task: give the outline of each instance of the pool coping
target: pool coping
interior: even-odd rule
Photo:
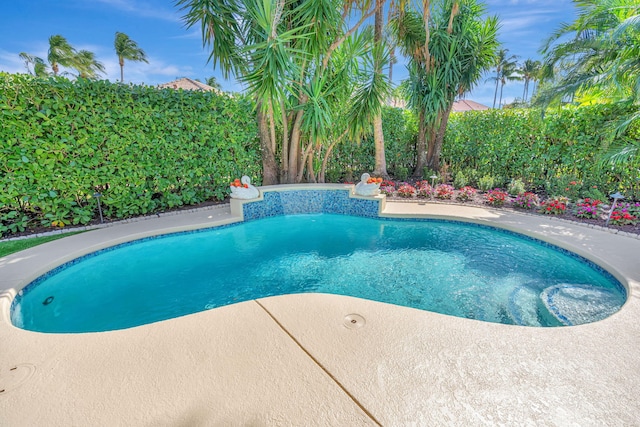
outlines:
[[[566,328],[530,328],[486,323],[348,297],[319,294],[294,295],[264,298],[126,330],[89,334],[41,334],[18,329],[9,324],[8,309],[16,290],[57,263],[113,244],[149,236],[237,222],[231,208],[183,214],[115,226],[62,239],[0,259],[0,307],[0,385],[11,389],[0,395],[0,411],[9,425],[45,424],[138,425],[177,423],[291,425],[396,425],[400,424],[459,425],[505,424],[540,425],[630,425],[637,421],[640,405],[635,399],[640,387],[639,336],[640,240],[546,218],[486,208],[436,204],[411,204],[387,201],[382,216],[395,218],[410,217],[449,219],[478,223],[514,231],[561,246],[603,266],[628,288],[628,301],[619,312],[601,322]],[[363,319],[354,329],[344,323],[351,314]]]

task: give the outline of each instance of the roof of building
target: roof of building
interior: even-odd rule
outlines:
[[[211,91],[220,92],[219,90],[213,87],[198,81],[185,77],[166,83],[160,84],[157,86],[160,88],[164,88],[179,89],[188,90]]]
[[[475,111],[478,110],[488,110],[489,107],[471,100],[467,100],[463,99],[463,100],[456,101],[454,102],[452,111],[455,112]]]

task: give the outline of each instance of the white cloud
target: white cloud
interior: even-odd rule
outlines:
[[[0,71],[11,73],[26,73],[25,65],[23,61],[19,58],[18,54],[10,52],[0,49]]]
[[[201,40],[202,36],[202,32],[199,30],[192,30],[186,34],[178,36],[170,37],[168,38],[173,39],[188,39]]]
[[[146,2],[137,0],[95,0],[98,2],[128,13],[130,13],[147,18],[152,18],[174,22],[181,22],[181,19],[177,9],[167,9],[160,7],[156,4]]]
[[[542,22],[547,22],[552,20],[557,12],[552,9],[542,9],[540,10],[524,12],[507,13],[500,16],[500,32],[503,33],[517,34],[538,32],[539,29]]]

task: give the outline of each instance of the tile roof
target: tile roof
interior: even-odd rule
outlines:
[[[201,82],[185,77],[182,78],[167,83],[159,84],[157,88],[166,88],[177,89],[190,90],[209,91],[213,91],[220,94],[219,90]]]
[[[489,109],[489,107],[471,100],[467,100],[463,99],[464,100],[454,101],[452,112],[461,112],[481,110],[485,110]]]

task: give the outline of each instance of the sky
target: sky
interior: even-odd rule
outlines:
[[[214,75],[225,91],[243,92],[243,85],[232,78],[228,80],[223,78],[221,71],[213,68],[212,62],[208,63],[209,52],[204,49],[199,28],[186,29],[182,21],[182,13],[172,0],[4,0],[0,23],[0,70],[11,73],[26,72],[25,66],[18,54],[24,52],[47,59],[48,37],[58,34],[64,36],[74,48],[92,51],[105,67],[104,78],[114,82],[120,79],[120,70],[113,46],[116,31],[125,33],[146,52],[149,64],[126,61],[124,69],[125,82],[152,85],[169,82],[183,76],[203,81]],[[498,15],[501,23],[499,39],[510,54],[517,55],[520,61],[527,59],[540,59],[539,49],[543,41],[564,22],[572,22],[576,16],[572,0],[485,0],[488,15]],[[488,74],[466,98],[489,106],[493,104],[495,83],[485,81]],[[510,82],[504,87],[503,102],[507,103],[523,95],[523,82]],[[394,68],[394,83],[398,84],[408,74],[402,59]]]

